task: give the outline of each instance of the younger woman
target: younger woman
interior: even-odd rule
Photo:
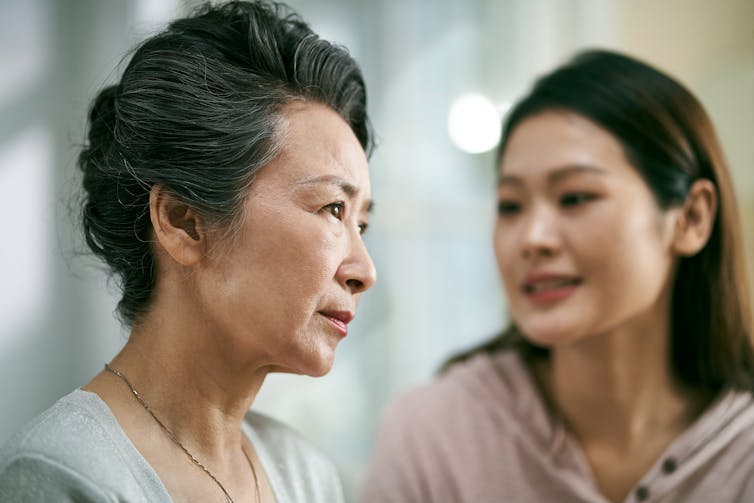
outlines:
[[[752,307],[731,180],[711,123],[698,101],[683,86],[659,71],[624,55],[598,51],[585,53],[541,79],[506,119],[498,160],[498,217],[494,232],[495,251],[513,322],[502,336],[450,362],[436,382],[401,397],[385,415],[364,494],[366,503],[620,502],[725,502],[754,501],[754,352],[752,348]]]

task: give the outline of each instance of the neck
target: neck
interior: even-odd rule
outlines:
[[[187,313],[152,313],[134,328],[127,343],[110,365],[125,375],[160,419],[195,455],[221,462],[224,453],[237,451],[242,441],[241,423],[257,394],[267,373],[267,369],[247,361],[240,361],[229,358],[227,348],[223,348],[222,340],[211,336],[211,330]]]
[[[628,451],[655,435],[666,435],[670,432],[679,433],[689,425],[700,411],[700,403],[695,394],[678,383],[674,377],[670,363],[668,320],[656,317],[651,322],[639,321],[608,333],[594,335],[577,342],[552,350],[549,362],[540,365],[536,371],[550,404],[563,418],[568,427],[582,443],[596,443],[613,446],[621,451]]]

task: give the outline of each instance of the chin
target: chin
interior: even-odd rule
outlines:
[[[309,372],[306,373],[307,376],[316,378],[325,376],[329,373],[332,367],[332,365],[330,365],[325,368],[322,368],[315,371]]]
[[[334,361],[334,351],[328,348],[324,348],[319,352],[302,355],[298,362],[285,366],[280,366],[275,369],[276,372],[280,372],[293,374],[304,375],[311,377],[321,377],[329,373],[332,368]]]
[[[526,339],[535,345],[550,348],[569,344],[576,341],[580,338],[575,331],[563,326],[545,326],[541,324],[517,324],[521,332]]]
[[[329,373],[332,368],[335,359],[331,357],[323,361],[315,363],[314,362],[298,373],[312,377],[322,377]]]

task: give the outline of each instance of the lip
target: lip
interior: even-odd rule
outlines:
[[[327,311],[319,311],[319,314],[323,315],[342,335],[344,338],[348,332],[347,324],[354,318],[354,313],[350,311],[345,311],[329,310]]]
[[[520,288],[521,290],[528,299],[536,304],[547,305],[555,303],[568,297],[573,293],[582,282],[581,278],[575,275],[549,272],[541,272],[526,276]]]

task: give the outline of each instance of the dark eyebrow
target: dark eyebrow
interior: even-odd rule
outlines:
[[[505,185],[521,185],[523,184],[522,180],[518,177],[509,175],[502,175],[498,177],[498,187]]]
[[[575,164],[571,165],[567,165],[548,174],[549,183],[554,183],[560,181],[561,179],[581,173],[585,173],[601,175],[605,175],[607,173],[602,169],[593,165],[583,164]],[[502,175],[498,179],[498,186],[511,184],[514,185],[522,185],[523,181],[518,176]]]
[[[296,185],[303,185],[322,184],[335,185],[351,199],[359,193],[359,189],[351,183],[344,179],[335,175],[320,175],[297,182]],[[373,211],[374,205],[374,201],[370,199],[366,201],[366,210],[369,214]]]

